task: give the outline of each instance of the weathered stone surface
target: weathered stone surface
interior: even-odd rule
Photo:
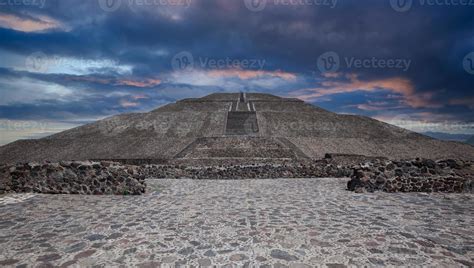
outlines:
[[[171,165],[145,165],[140,167],[138,172],[148,178],[180,178],[203,179],[261,179],[284,178],[311,178],[334,177],[349,177],[352,173],[352,168],[338,165],[327,160],[319,160],[317,161],[291,162],[268,164],[235,165],[231,164],[227,165],[199,166]]]
[[[392,161],[373,161],[358,165],[353,168],[353,175],[347,185],[348,190],[360,193],[368,191],[371,192],[378,190],[389,192],[441,192],[452,193],[473,192],[474,180],[474,168],[471,162],[467,161],[453,160],[452,159],[435,161],[426,159],[413,159],[415,160]]]
[[[279,259],[284,260],[289,262],[291,261],[295,261],[299,259],[295,256],[291,255],[287,252],[282,250],[276,249],[271,251],[270,256],[276,259]]]
[[[73,267],[159,267],[192,267],[205,266],[216,267],[368,267],[384,265],[402,267],[449,267],[472,266],[472,257],[474,208],[472,194],[416,193],[387,193],[380,191],[365,195],[353,194],[344,190],[347,179],[321,178],[315,179],[237,180],[178,180],[172,179],[148,180],[147,184],[159,192],[149,190],[143,195],[128,197],[111,195],[103,196],[24,194],[8,194],[0,197],[0,265],[18,267],[56,267],[68,263]],[[104,236],[101,240],[89,241],[90,236],[98,234]],[[107,239],[115,233],[123,234],[119,239]]]
[[[284,161],[279,163],[241,164],[230,164],[203,166],[179,165],[153,165],[149,164],[138,166],[128,165],[112,162],[71,162],[49,163],[31,163],[0,167],[0,188],[4,192],[28,192],[58,194],[90,194],[94,195],[107,194],[132,195],[145,193],[145,179],[158,179],[169,178],[182,179],[186,178],[212,180],[259,179],[290,178],[318,178],[331,177],[336,178],[349,177],[353,178],[347,184],[347,189],[360,193],[380,190],[388,192],[473,192],[474,169],[471,162],[456,160],[423,160],[419,159],[398,161],[374,158],[361,164],[353,165],[354,161],[360,161],[363,157],[339,156],[328,156],[321,160]]]
[[[104,194],[133,195],[144,193],[146,186],[144,178],[138,174],[136,168],[118,163],[100,162],[71,162],[49,163],[35,163],[19,164],[12,166],[4,166],[0,167],[0,187],[4,192],[31,193],[64,194],[75,194],[100,195]]]

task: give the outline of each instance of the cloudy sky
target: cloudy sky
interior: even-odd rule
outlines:
[[[419,132],[431,131],[461,134],[474,134],[474,8],[468,1],[448,0],[430,1],[418,0],[146,0],[0,0],[0,145],[22,138],[40,137],[109,116],[127,112],[144,112],[185,97],[198,97],[214,92],[263,92],[299,98],[335,112],[365,115]]]

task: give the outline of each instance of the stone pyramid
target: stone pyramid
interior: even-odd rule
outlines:
[[[116,160],[138,163],[159,163],[173,161],[231,159],[266,160],[284,159],[282,160],[319,159],[328,154],[360,155],[370,157],[385,157],[391,159],[406,159],[418,157],[435,159],[450,158],[474,160],[474,147],[462,143],[441,141],[363,116],[336,114],[296,99],[257,93],[215,93],[202,98],[184,99],[149,112],[118,115],[41,139],[31,140],[22,140],[0,147],[0,163],[73,160]]]

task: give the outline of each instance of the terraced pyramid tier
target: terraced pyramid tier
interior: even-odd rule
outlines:
[[[242,158],[256,159],[258,158],[285,159],[289,160],[294,159],[308,158],[306,156],[287,140],[284,138],[260,137],[254,137],[248,136],[244,137],[236,136],[231,136],[229,137],[213,137],[199,138],[187,147],[174,158],[179,159],[200,159],[223,158],[231,158],[229,159]]]

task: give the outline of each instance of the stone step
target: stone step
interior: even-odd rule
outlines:
[[[256,112],[242,111],[237,112],[229,112],[227,118],[226,131],[226,135],[253,135],[259,132]]]
[[[200,159],[223,158],[253,158],[276,159],[289,159],[306,158],[306,156],[299,151],[295,151],[294,146],[289,146],[289,141],[284,142],[278,138],[258,137],[246,136],[248,137],[233,136],[228,137],[213,137],[199,138],[189,145],[185,149],[175,156],[175,159]]]

